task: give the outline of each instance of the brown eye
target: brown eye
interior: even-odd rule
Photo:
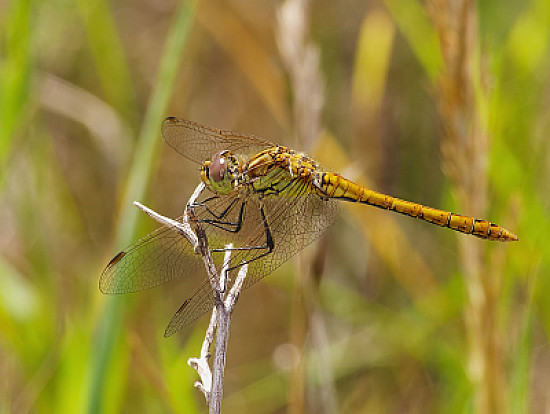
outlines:
[[[226,160],[218,155],[216,155],[213,159],[209,167],[209,175],[212,180],[216,182],[222,181],[225,175],[226,169]]]

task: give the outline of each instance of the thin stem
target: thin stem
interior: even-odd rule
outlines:
[[[204,395],[206,400],[209,404],[209,413],[220,413],[223,394],[224,373],[231,315],[238,300],[248,269],[248,265],[242,266],[230,291],[227,293],[227,272],[231,263],[232,244],[226,246],[226,251],[224,261],[218,277],[218,273],[213,261],[206,234],[201,222],[195,219],[195,213],[194,209],[195,201],[204,189],[205,185],[201,183],[196,189],[189,201],[181,222],[161,215],[137,202],[133,202],[136,206],[160,223],[173,229],[179,233],[191,243],[197,253],[201,255],[212,287],[215,304],[202,346],[199,358],[190,358],[187,363],[197,371],[201,379],[194,384]],[[210,347],[214,339],[214,331],[216,335],[216,344],[213,367],[213,377],[208,363]],[[189,222],[193,224],[193,230]]]
[[[210,403],[209,414],[221,413],[221,403],[223,395],[223,388],[225,364],[231,316],[238,299],[243,284],[247,274],[248,265],[246,264],[240,268],[235,282],[231,290],[227,295],[224,301],[217,302],[216,307],[218,315],[215,356],[213,365],[214,369],[214,374],[212,392],[212,397]],[[227,260],[225,265],[228,266]],[[221,274],[225,273],[224,269]]]
[[[225,307],[223,301],[216,302],[215,308],[217,309],[218,315],[215,353],[213,365],[214,373],[212,390],[209,408],[209,414],[216,414],[221,412],[221,403],[223,396],[223,390],[224,374],[226,358],[227,346],[231,316]]]

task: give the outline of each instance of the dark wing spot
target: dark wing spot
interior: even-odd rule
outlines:
[[[110,261],[106,268],[107,270],[115,266],[126,254],[124,251],[121,251]]]

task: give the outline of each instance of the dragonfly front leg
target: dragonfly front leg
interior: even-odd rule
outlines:
[[[205,223],[229,232],[236,233],[241,230],[245,206],[245,202],[242,202],[236,222],[225,220],[230,212],[239,200],[239,198],[235,198],[222,212],[218,214],[209,207],[207,203],[213,200],[219,200],[219,197],[213,196],[201,202],[193,204],[189,207],[200,207],[205,209],[208,213],[214,217],[213,219],[205,218],[201,218],[196,221],[201,223]]]

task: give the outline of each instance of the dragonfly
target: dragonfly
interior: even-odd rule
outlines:
[[[361,203],[402,214],[483,239],[506,242],[517,241],[517,236],[508,230],[491,222],[438,209],[386,195],[356,184],[337,173],[326,171],[313,159],[305,154],[271,142],[257,136],[213,128],[191,121],[169,117],[162,123],[162,134],[166,143],[183,156],[200,165],[200,176],[207,189],[193,204],[193,218],[202,224],[216,265],[223,266],[225,251],[231,250],[230,265],[227,269],[228,280],[234,280],[240,267],[247,263],[249,269],[242,288],[248,288],[272,272],[291,257],[318,238],[337,218],[340,201]],[[108,295],[141,291],[177,278],[189,276],[204,270],[202,260],[188,240],[171,227],[163,226],[130,245],[111,260],[100,276],[100,290]],[[165,336],[170,336],[214,307],[214,296],[209,282],[205,276],[202,282],[176,312],[165,331]]]

